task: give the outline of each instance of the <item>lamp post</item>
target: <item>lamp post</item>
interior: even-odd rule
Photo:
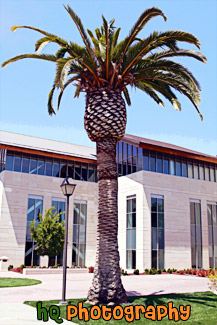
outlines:
[[[68,226],[69,206],[69,198],[73,193],[75,189],[76,185],[76,184],[69,183],[69,177],[66,177],[63,181],[61,185],[61,188],[63,193],[67,198],[66,216],[65,219],[65,239],[64,243],[63,260],[63,279],[62,296],[62,300],[60,303],[60,305],[66,305],[67,303],[65,299],[66,293],[66,283],[67,257],[67,252],[68,232]]]

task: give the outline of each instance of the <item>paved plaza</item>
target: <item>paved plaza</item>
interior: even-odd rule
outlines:
[[[43,275],[39,274],[29,275],[24,275],[12,272],[1,272],[0,277],[15,277],[41,280],[42,284],[33,286],[4,288],[0,288],[0,325],[7,325],[43,324],[43,321],[38,321],[36,317],[36,309],[35,309],[22,303],[25,301],[61,300],[62,284],[62,274]],[[159,294],[179,293],[209,291],[207,278],[201,278],[193,276],[162,274],[164,275],[151,275],[129,276],[122,277],[123,284],[127,292],[128,296]],[[93,274],[67,274],[67,287],[66,298],[86,298],[89,286],[90,287]],[[50,320],[47,324],[56,324],[54,321]],[[69,322],[65,321],[61,324],[66,324]]]

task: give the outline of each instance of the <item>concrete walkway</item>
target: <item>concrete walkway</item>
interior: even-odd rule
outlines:
[[[33,286],[8,288],[0,288],[0,325],[7,325],[43,324],[43,322],[37,320],[36,309],[35,309],[22,303],[26,301],[61,300],[62,280],[62,275],[57,274],[47,275],[24,275],[12,272],[1,272],[0,277],[11,277],[35,279],[41,280],[42,284]],[[207,278],[200,278],[195,276],[173,275],[166,274],[164,275],[151,275],[129,276],[122,277],[123,284],[127,292],[127,296],[148,295],[153,294],[160,295],[158,294],[179,293],[209,291]],[[67,274],[67,285],[66,298],[86,298],[89,286],[91,285],[93,274]],[[48,324],[56,324],[54,321],[50,320]],[[73,324],[65,321],[61,324]]]

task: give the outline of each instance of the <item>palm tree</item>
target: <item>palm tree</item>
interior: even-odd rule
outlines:
[[[84,47],[73,42],[69,42],[57,36],[36,28],[28,26],[18,26],[12,27],[12,32],[21,27],[39,32],[44,36],[35,43],[35,49],[37,53],[20,55],[6,61],[2,64],[3,68],[8,64],[24,58],[33,58],[56,62],[56,73],[54,82],[48,98],[48,114],[55,114],[52,99],[56,88],[60,90],[58,100],[57,109],[59,109],[61,98],[66,87],[70,85],[76,85],[74,97],[78,97],[81,92],[86,93],[86,107],[84,119],[84,127],[90,139],[96,143],[97,151],[97,163],[99,194],[96,262],[93,281],[88,293],[88,301],[93,304],[106,303],[121,303],[126,302],[126,293],[121,282],[117,236],[118,232],[118,219],[117,196],[118,190],[116,160],[116,144],[124,136],[126,124],[126,107],[122,92],[128,105],[132,104],[128,91],[128,86],[133,86],[140,89],[161,106],[165,106],[159,95],[165,97],[173,106],[177,110],[181,110],[181,106],[173,90],[177,90],[189,98],[202,119],[198,106],[200,99],[200,87],[198,82],[189,70],[182,65],[170,60],[170,57],[183,56],[191,57],[206,63],[206,57],[197,51],[178,48],[177,42],[187,42],[200,48],[200,41],[190,33],[179,31],[154,32],[149,36],[143,39],[137,36],[153,17],[162,16],[166,22],[165,16],[161,10],[155,7],[145,10],[138,19],[127,37],[118,43],[119,34],[121,29],[114,27],[114,19],[108,23],[102,15],[103,27],[95,29],[95,35],[89,30],[85,31],[80,19],[68,5],[65,8],[74,22],[83,40]],[[60,48],[54,55],[40,54],[41,50],[49,43],[57,43]]]

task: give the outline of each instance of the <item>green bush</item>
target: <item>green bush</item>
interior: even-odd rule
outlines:
[[[53,265],[53,268],[58,268],[58,265]]]
[[[163,270],[159,269],[157,270],[157,274],[161,274],[163,272],[161,271]]]
[[[145,268],[147,269],[144,270],[145,274],[149,274],[149,269]]]
[[[157,270],[155,268],[151,268],[153,269],[150,269],[149,273],[150,275],[154,275],[157,274]]]
[[[13,269],[13,265],[9,265],[8,267],[8,271],[11,269]]]
[[[27,267],[23,264],[21,264],[20,267],[22,269],[23,269]]]
[[[48,267],[44,266],[41,268],[45,269]]]
[[[121,273],[123,276],[125,272],[124,269],[121,269]]]
[[[172,274],[173,270],[169,268],[167,271],[167,273]]]
[[[166,272],[166,270],[167,269],[163,268],[162,272]]]
[[[124,273],[124,276],[128,276],[128,274],[126,270]]]
[[[135,269],[134,272],[135,275],[139,275],[139,270],[137,269]]]

